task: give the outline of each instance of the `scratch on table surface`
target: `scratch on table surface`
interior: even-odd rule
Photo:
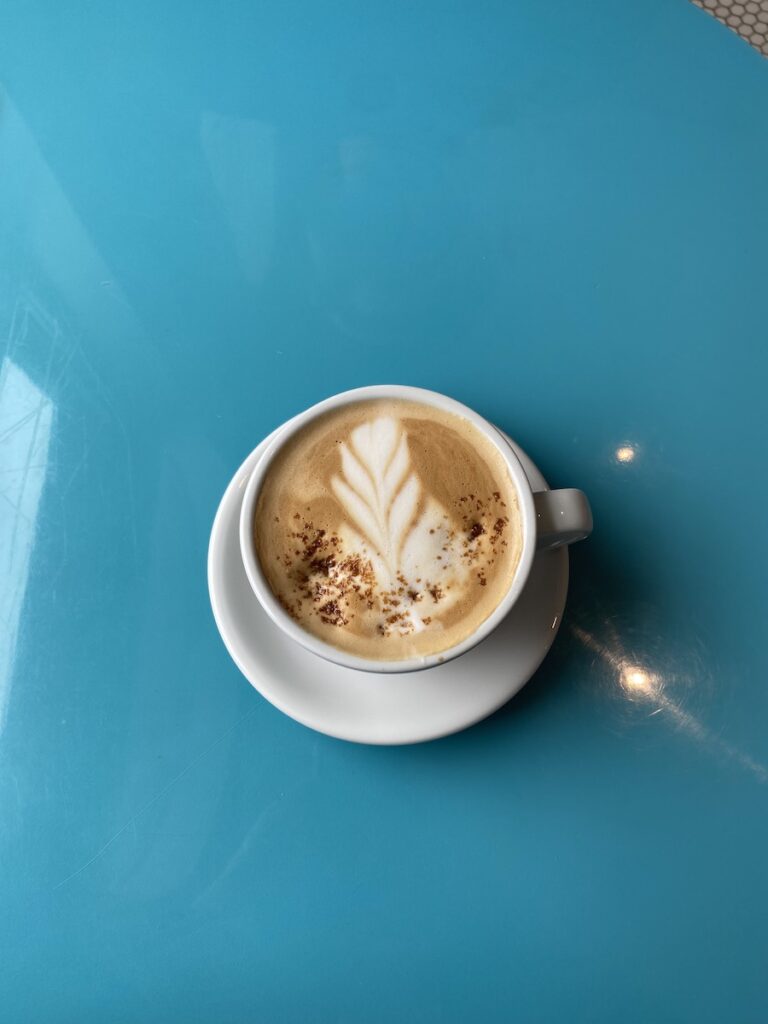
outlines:
[[[264,824],[272,810],[283,802],[287,794],[281,792],[260,809],[254,821],[246,834],[238,845],[236,849],[228,859],[223,868],[200,895],[195,903],[201,902],[213,889],[232,873],[237,865],[246,855],[254,838],[262,831]],[[291,793],[300,786],[291,788]]]
[[[254,842],[259,835],[265,831],[265,827],[271,817],[271,812],[297,793],[305,789],[311,780],[311,775],[302,778],[286,790],[279,792],[262,807],[246,833],[222,868],[199,895],[194,899],[192,905],[197,906],[203,903],[218,886],[234,872],[237,867],[246,857]]]
[[[66,480],[62,485],[60,491],[60,501],[66,497],[78,474],[88,461],[89,453],[86,444],[78,458],[75,462]]]
[[[16,421],[4,431],[0,435],[0,442],[4,442],[11,437],[26,424],[35,419],[38,414],[38,409],[35,408]]]
[[[53,886],[52,891],[56,891],[81,874],[92,865],[129,829],[134,827],[139,818],[152,806],[172,789],[183,777],[243,724],[256,713],[261,705],[257,704],[214,741],[202,750],[157,793],[144,804],[89,858],[79,867]]]
[[[0,499],[4,500],[16,515],[20,516],[23,520],[29,524],[31,521],[25,513],[19,509],[18,505],[14,503],[4,490],[0,490]]]
[[[50,340],[42,385],[35,385],[39,400],[34,408],[14,422],[4,434],[2,440],[12,437],[16,432],[28,423],[32,423],[32,434],[28,445],[26,460],[21,467],[21,479],[17,489],[20,495],[24,494],[33,466],[38,455],[38,437],[46,412],[53,416],[53,405],[48,393],[50,377],[60,333],[56,321],[50,319],[49,328]],[[18,345],[26,340],[29,330],[29,319],[33,311],[18,299],[13,310],[6,348],[6,355],[3,360],[3,368],[7,362],[16,368],[18,372],[23,373],[12,358]],[[8,546],[8,567],[13,565],[19,539],[19,529],[23,518],[17,514],[13,519]],[[49,422],[44,428],[46,449],[51,427]]]
[[[0,477],[6,474],[17,473],[15,474],[22,473],[26,469],[44,472],[47,468],[47,463],[40,463],[38,464],[31,464],[23,466],[0,467]]]

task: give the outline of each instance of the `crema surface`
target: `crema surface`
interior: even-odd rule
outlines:
[[[286,443],[269,468],[257,502],[254,523],[256,551],[269,585],[287,612],[308,631],[341,650],[370,659],[396,660],[446,651],[472,634],[493,611],[511,584],[520,559],[522,531],[516,490],[499,451],[470,421],[427,405],[407,401],[371,400],[340,407],[313,420]]]

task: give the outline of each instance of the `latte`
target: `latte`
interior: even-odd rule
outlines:
[[[446,651],[473,634],[499,604],[512,583],[522,551],[522,526],[516,491],[504,459],[488,438],[469,420],[425,404],[401,400],[373,399],[339,407],[309,422],[282,446],[268,469],[257,500],[253,526],[256,552],[264,575],[283,608],[306,630],[342,651],[368,659],[399,660]]]

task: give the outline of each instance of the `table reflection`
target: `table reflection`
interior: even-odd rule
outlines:
[[[620,464],[628,464],[633,462],[636,458],[638,454],[638,446],[633,444],[622,444],[617,447],[614,453],[615,461]]]
[[[0,733],[3,729],[8,706],[18,631],[36,531],[38,510],[48,467],[48,454],[55,407],[48,395],[7,355],[0,365],[0,624]],[[8,348],[22,347],[27,338],[30,310],[18,308],[12,322]]]
[[[602,641],[591,632],[575,624],[571,626],[571,633],[583,647],[598,656],[601,662],[609,667],[618,694],[628,701],[637,704],[644,704],[651,708],[650,715],[663,714],[679,730],[702,744],[710,751],[732,760],[762,783],[768,783],[768,768],[709,729],[700,719],[685,708],[672,692],[674,682],[679,681],[677,673],[664,673],[655,668],[640,663],[625,652],[623,644],[612,624],[606,623],[606,629],[611,635],[609,642]],[[686,685],[697,680],[685,679]]]

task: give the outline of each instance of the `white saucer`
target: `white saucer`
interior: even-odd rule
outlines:
[[[405,744],[433,739],[464,729],[491,714],[518,692],[539,666],[555,638],[564,608],[568,582],[568,548],[538,552],[526,588],[516,605],[495,632],[468,653],[444,665],[419,672],[380,675],[345,668],[319,658],[285,636],[269,619],[251,590],[242,564],[239,545],[239,515],[243,491],[252,469],[271,436],[249,455],[230,482],[217,511],[209,544],[208,579],[211,604],[218,629],[233,660],[253,686],[276,707],[299,722],[323,733],[346,740],[376,744]],[[548,488],[539,470],[518,446],[512,443],[534,491]]]

